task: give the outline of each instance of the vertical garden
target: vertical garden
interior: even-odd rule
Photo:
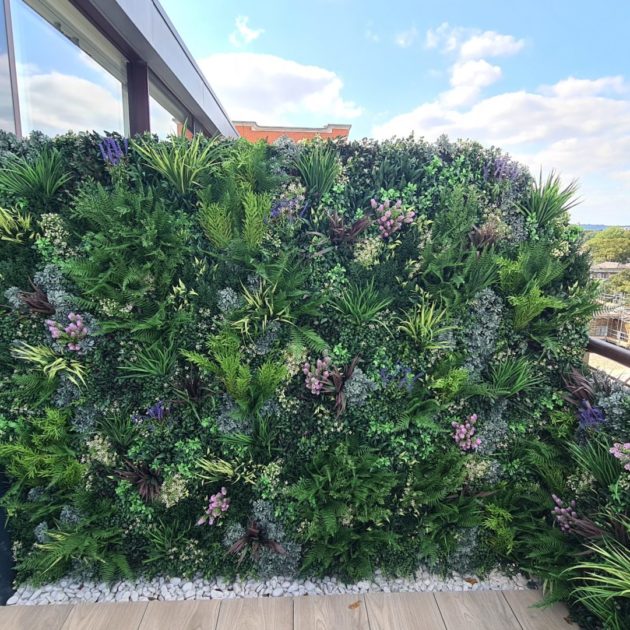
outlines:
[[[537,179],[502,152],[470,142],[399,140],[384,142],[251,144],[241,141],[101,137],[91,134],[20,140],[2,133],[0,141],[0,463],[12,485],[1,502],[8,514],[18,582],[42,583],[77,574],[108,581],[134,575],[205,576],[336,576],[351,582],[374,574],[408,575],[422,566],[436,572],[524,571],[544,582],[549,598],[567,599],[584,625],[623,628],[630,618],[630,397],[627,389],[583,367],[587,325],[597,306],[580,229],[568,224],[576,191],[553,176]]]

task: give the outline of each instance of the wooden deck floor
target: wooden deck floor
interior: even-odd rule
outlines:
[[[462,593],[382,593],[317,597],[236,599],[230,600],[195,600],[172,602],[159,601],[130,603],[29,606],[0,607],[0,629],[5,630],[568,630],[567,611],[562,605],[544,609],[530,608],[541,598],[537,591],[486,591]]]

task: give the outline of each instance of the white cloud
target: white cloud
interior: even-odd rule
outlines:
[[[456,52],[460,59],[480,59],[489,57],[506,56],[518,53],[525,45],[525,40],[517,39],[513,36],[501,34],[494,31],[483,31],[479,29],[451,26],[448,22],[444,22],[434,29],[429,29],[425,36],[425,46],[430,49],[438,49],[444,53]]]
[[[439,95],[439,100],[445,107],[456,107],[471,103],[478,99],[483,89],[501,79],[502,71],[499,66],[490,64],[485,58],[495,57],[515,54],[523,48],[525,40],[518,40],[512,36],[489,31],[452,26],[446,22],[433,29],[428,29],[425,38],[425,47],[439,50],[444,53],[454,53],[455,61],[449,70],[451,88]]]
[[[463,85],[474,85],[480,87],[484,87],[493,83],[501,77],[501,70],[498,66],[494,66],[483,60],[475,60],[473,61],[457,62],[452,69],[450,82],[452,86],[457,87]]]
[[[235,29],[229,36],[229,42],[236,47],[240,47],[248,44],[257,39],[264,31],[264,29],[253,29],[248,26],[249,16],[238,16],[235,21]]]
[[[518,40],[510,35],[504,35],[491,31],[486,31],[478,35],[474,35],[462,43],[459,50],[459,54],[462,59],[480,59],[488,57],[492,57],[512,55],[518,52],[524,47],[525,43],[522,39]]]
[[[452,88],[440,95],[440,100],[444,105],[452,107],[465,104],[474,101],[478,96],[482,89],[494,83],[500,79],[502,74],[501,68],[491,64],[484,60],[472,60],[455,63],[452,67],[450,82]]]
[[[425,36],[425,46],[430,49],[435,48],[439,48],[444,52],[450,52],[456,50],[460,44],[460,40],[464,34],[470,30],[460,27],[451,27],[448,22],[444,22],[436,28],[428,30]]]
[[[507,92],[486,98],[466,107],[457,104],[448,106],[442,93],[435,101],[422,104],[411,111],[397,116],[374,128],[375,137],[405,136],[413,131],[418,135],[433,139],[444,133],[453,138],[471,138],[487,145],[496,145],[506,150],[537,173],[540,168],[559,170],[566,179],[580,178],[585,202],[573,211],[574,218],[587,222],[628,223],[630,191],[630,179],[628,175],[628,157],[630,153],[630,99],[619,97],[628,93],[630,86],[622,77],[603,77],[591,80],[570,78],[536,90]],[[470,85],[463,77],[463,85]]]
[[[579,79],[572,77],[560,81],[554,85],[549,87],[543,87],[541,91],[560,97],[578,97],[591,96],[604,93],[617,94],[622,94],[628,92],[628,87],[622,76],[613,76],[611,77],[605,77],[593,80]]]
[[[342,122],[358,117],[362,112],[361,107],[343,97],[343,81],[336,73],[318,66],[302,64],[272,54],[238,53],[221,53],[199,60],[199,64],[233,120],[253,120],[261,124],[320,125],[329,122]]]
[[[405,48],[410,47],[414,42],[418,36],[418,32],[415,26],[411,27],[411,28],[401,32],[396,35],[394,40],[396,44],[400,47]]]

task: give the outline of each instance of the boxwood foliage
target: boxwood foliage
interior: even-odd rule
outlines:
[[[0,135],[0,285],[4,296],[0,324],[0,461],[14,484],[2,501],[9,514],[19,581],[45,582],[75,571],[105,579],[136,574],[337,575],[350,581],[369,576],[378,568],[392,574],[410,574],[420,567],[467,573],[516,568],[547,580],[552,597],[571,598],[583,618],[621,624],[629,608],[621,587],[608,597],[591,577],[622,561],[628,534],[628,394],[622,387],[584,371],[582,362],[595,295],[579,230],[568,223],[575,191],[554,177],[536,179],[503,152],[471,142],[417,140],[252,144],[240,140],[125,138],[84,134],[22,140]]]

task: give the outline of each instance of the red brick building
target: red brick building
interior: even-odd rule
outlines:
[[[340,137],[347,138],[350,131],[351,125],[339,124],[329,124],[324,127],[319,128],[315,127],[296,127],[266,126],[258,125],[257,123],[248,121],[233,121],[233,124],[240,136],[250,141],[255,142],[259,140],[264,140],[270,143],[274,142],[282,136],[286,136],[295,141],[311,139],[318,137],[325,139]]]

